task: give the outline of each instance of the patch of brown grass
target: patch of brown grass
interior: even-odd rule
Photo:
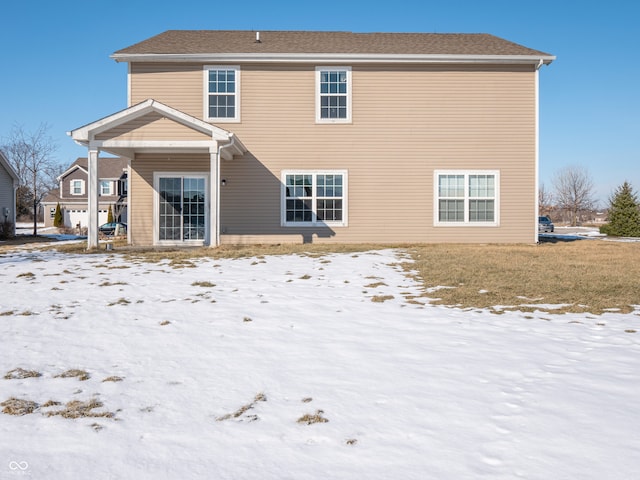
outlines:
[[[114,282],[106,281],[98,285],[100,287],[114,286],[123,285],[127,285],[127,283],[122,281]]]
[[[8,252],[13,250],[17,247],[29,244],[42,243],[49,243],[58,241],[54,238],[44,236],[22,235],[18,235],[10,239],[4,240],[0,246],[0,253]]]
[[[127,305],[131,303],[130,301],[124,298],[121,298],[117,300],[117,301],[109,303],[107,306],[123,305]]]
[[[59,374],[54,376],[54,378],[77,378],[81,381],[87,381],[90,377],[89,373],[83,370],[77,369],[71,369]]]
[[[244,415],[247,411],[251,409],[259,402],[266,402],[267,399],[264,393],[258,393],[254,398],[252,402],[241,407],[235,412],[230,414],[226,414],[216,419],[218,421],[222,421],[227,420],[233,418],[238,418]],[[251,415],[246,417],[250,421],[254,421],[260,418],[256,415]]]
[[[315,414],[306,414],[301,417],[297,420],[297,423],[303,423],[309,425],[317,423],[326,423],[330,421],[322,416],[325,412],[322,410],[317,410]]]
[[[93,410],[104,406],[102,402],[94,398],[87,401],[73,400],[67,403],[64,409],[48,411],[43,414],[49,417],[54,416],[60,416],[64,418],[71,419],[90,417],[101,417],[112,418],[116,414],[107,411],[95,412]]]
[[[395,298],[393,295],[376,295],[372,297],[371,296],[371,301],[375,303],[382,303],[388,300],[391,300]]]
[[[633,305],[640,305],[640,290],[637,285],[640,274],[640,243],[623,243],[589,240],[571,242],[547,243],[535,245],[427,245],[413,247],[409,250],[416,263],[406,264],[407,269],[417,270],[417,276],[427,289],[441,286],[452,287],[424,294],[428,297],[439,297],[432,303],[465,308],[490,308],[500,305],[520,310],[539,309],[554,313],[572,312],[600,314],[611,309],[624,313],[633,312]],[[557,309],[548,309],[524,306],[537,304],[570,305]]]
[[[5,374],[4,379],[20,379],[40,377],[43,375],[41,373],[33,370],[27,370],[20,368],[15,368]]]
[[[12,397],[7,400],[1,403],[0,404],[3,408],[2,412],[6,414],[19,416],[33,413],[33,412],[39,408],[39,405],[35,402],[29,400]]]
[[[198,247],[143,247],[128,245],[125,240],[113,244],[118,247],[109,252],[109,256],[122,255],[133,261],[141,261],[153,263],[174,259],[176,267],[191,266],[189,260],[200,258],[223,259],[256,258],[261,259],[267,256],[295,254],[318,258],[328,254],[339,253],[356,253],[385,248],[404,247],[399,245],[355,244],[306,244],[300,243],[272,244],[225,245],[213,248],[208,246]],[[62,253],[85,254],[105,254],[104,247],[87,251],[85,240],[76,243],[54,244],[41,249],[44,250],[54,249]],[[182,260],[186,261],[183,265]]]
[[[387,286],[387,284],[383,282],[379,281],[381,282],[370,283],[372,284],[365,285],[365,288],[377,288],[381,286]]]

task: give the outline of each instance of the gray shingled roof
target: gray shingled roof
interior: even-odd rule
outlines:
[[[120,177],[123,171],[129,164],[129,160],[121,157],[101,157],[98,162],[98,177],[102,179],[116,179]],[[63,172],[66,173],[73,169],[73,167],[78,166],[88,171],[88,159],[85,157],[79,157]]]
[[[260,42],[256,42],[256,31],[180,30],[170,30],[133,45],[115,52],[114,57],[131,55],[198,54],[369,54],[446,55],[492,55],[549,57],[551,55],[487,34],[395,33],[363,33],[316,31],[260,31]]]

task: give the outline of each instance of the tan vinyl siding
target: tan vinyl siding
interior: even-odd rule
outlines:
[[[533,242],[535,238],[535,72],[532,66],[461,66],[352,65],[352,124],[315,124],[315,65],[241,65],[241,122],[216,124],[238,135],[249,151],[245,157],[222,162],[222,177],[228,180],[222,190],[221,231],[227,240],[242,234],[267,241],[270,235],[339,242]],[[280,227],[280,173],[285,170],[348,170],[348,226],[321,229]],[[501,186],[499,227],[433,227],[434,170],[472,170],[499,170]],[[151,97],[199,118],[203,116],[203,77],[201,65],[132,65],[132,103]],[[145,216],[152,207],[135,204],[136,217]],[[167,170],[163,164],[145,169]],[[132,177],[132,191],[137,188]]]
[[[202,64],[154,64],[138,63],[131,65],[130,79],[131,87],[131,97],[130,101],[132,105],[151,98],[198,118],[202,118],[204,110],[203,101],[204,91],[203,80],[204,76]]]
[[[96,140],[139,140],[143,141],[156,140],[210,140],[210,136],[179,124],[173,120],[164,117],[158,113],[154,112],[121,125],[113,128],[104,133],[96,135]]]

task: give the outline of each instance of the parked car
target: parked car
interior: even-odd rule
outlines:
[[[119,227],[119,234],[126,234],[127,230],[127,225],[123,223],[119,222],[112,222],[103,224],[99,228],[99,232],[104,235],[111,236],[115,234],[117,227]]]
[[[539,221],[538,228],[539,232],[554,232],[554,225],[551,220],[548,216],[539,216]]]

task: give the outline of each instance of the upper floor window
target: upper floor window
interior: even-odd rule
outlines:
[[[72,180],[70,184],[70,191],[71,195],[83,195],[85,192],[85,184],[84,180]]]
[[[240,120],[239,111],[239,102],[240,70],[238,66],[205,66],[204,70],[205,76],[205,118],[210,121],[232,122]]]
[[[435,171],[435,225],[474,225],[495,226],[499,224],[498,211],[499,197],[499,173],[495,171]]]
[[[100,181],[99,187],[100,189],[100,195],[111,195],[113,194],[112,189],[112,182],[110,181]]]
[[[351,67],[316,67],[316,121],[319,123],[351,123]]]

